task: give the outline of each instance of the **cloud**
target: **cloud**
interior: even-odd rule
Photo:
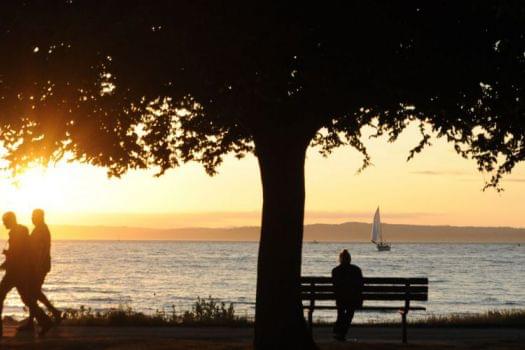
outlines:
[[[525,178],[503,178],[502,182],[512,182],[521,183],[525,183]]]
[[[434,176],[438,175],[443,176],[441,175],[459,176],[466,175],[470,175],[472,174],[462,171],[457,171],[451,170],[445,171],[425,170],[421,170],[419,171],[413,171],[409,172],[412,174],[421,175],[430,175]]]
[[[375,208],[371,209],[373,210],[367,211],[352,211],[346,212],[340,211],[307,211],[305,214],[305,220],[326,219],[349,219],[364,218],[368,219],[374,214]],[[417,218],[431,216],[442,215],[438,213],[420,212],[401,212],[395,213],[385,213],[385,217],[396,218]]]

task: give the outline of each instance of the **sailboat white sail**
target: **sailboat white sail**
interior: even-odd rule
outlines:
[[[382,234],[382,228],[381,224],[379,207],[378,207],[375,212],[373,221],[372,226],[371,236],[371,240],[376,246],[379,251],[386,251],[390,250],[390,245],[387,243],[383,241]]]
[[[377,244],[377,243],[382,241],[382,239],[381,224],[380,217],[379,206],[376,210],[373,221],[371,235],[371,240],[372,242]]]

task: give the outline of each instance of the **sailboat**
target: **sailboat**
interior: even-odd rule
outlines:
[[[382,236],[382,229],[381,225],[379,207],[378,207],[375,213],[372,225],[371,237],[371,241],[375,244],[379,252],[380,251],[390,251],[391,247],[388,243],[383,241]]]

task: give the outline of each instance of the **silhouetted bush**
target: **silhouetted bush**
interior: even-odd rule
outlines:
[[[238,326],[249,325],[253,322],[246,316],[243,317],[235,315],[234,303],[227,304],[210,297],[206,299],[199,297],[190,310],[186,310],[180,313],[177,313],[174,305],[169,312],[162,310],[158,310],[152,314],[147,314],[133,310],[131,307],[122,305],[116,308],[111,308],[106,310],[96,311],[82,306],[78,309],[66,309],[64,315],[64,324],[74,326]]]
[[[232,326],[236,327],[249,326],[253,324],[253,320],[246,316],[236,316],[233,303],[227,304],[210,297],[206,299],[199,297],[188,311],[176,312],[174,305],[169,311],[159,310],[152,314],[135,311],[129,306],[121,306],[100,311],[96,311],[82,306],[78,309],[66,309],[64,324],[72,326],[144,326],[148,327],[167,326]],[[525,327],[525,309],[509,309],[507,310],[491,310],[483,313],[463,314],[431,315],[427,317],[409,320],[410,327]],[[376,326],[397,327],[401,324],[396,318],[383,321],[375,319],[367,322],[353,324],[353,326]],[[333,321],[320,319],[315,322],[317,326],[333,326]]]

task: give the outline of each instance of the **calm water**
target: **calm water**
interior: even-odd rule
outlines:
[[[252,315],[254,310],[257,243],[203,242],[87,242],[60,241],[53,244],[53,267],[45,286],[46,294],[60,307],[78,307],[82,304],[98,310],[125,304],[146,312],[164,309],[169,310],[174,305],[178,310],[189,308],[197,296],[206,297],[210,295],[225,301],[235,303],[238,313]],[[338,251],[346,247],[351,251],[354,263],[360,265],[365,276],[428,276],[430,281],[428,311],[435,314],[474,312],[496,309],[525,308],[525,246],[506,244],[394,244],[392,251],[378,253],[371,244],[309,243],[304,245],[303,262],[303,275],[328,275],[335,264]],[[23,310],[16,291],[11,291],[6,302],[5,314],[20,315]],[[330,312],[316,316],[331,317]],[[360,314],[361,319],[372,316]]]

